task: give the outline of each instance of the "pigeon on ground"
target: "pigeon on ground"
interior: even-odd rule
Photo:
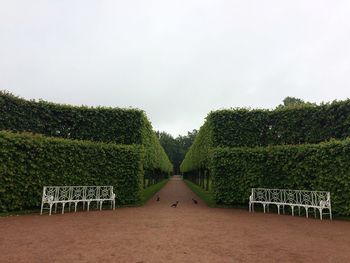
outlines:
[[[157,197],[156,201],[159,202],[160,200],[160,198],[158,194]]]
[[[198,204],[198,201],[196,199],[192,198],[192,201],[195,203],[193,204]]]
[[[176,208],[179,202],[177,200],[176,203],[172,204],[171,207]]]

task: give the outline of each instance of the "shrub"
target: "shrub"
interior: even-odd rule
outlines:
[[[339,214],[350,215],[350,205],[349,201],[350,168],[349,139],[345,139],[350,135],[350,100],[316,106],[312,105],[272,110],[254,110],[242,109],[220,110],[210,113],[186,155],[180,167],[186,178],[206,188],[212,186],[216,201],[226,204],[243,203],[248,201],[250,187],[271,187],[314,190],[324,190],[331,191],[333,197],[334,211]]]
[[[240,148],[216,148],[212,150],[211,170],[211,174],[213,182],[213,190],[216,202],[226,204],[246,204],[249,200],[251,188],[256,187],[319,190],[330,191],[331,193],[333,211],[338,214],[345,215],[350,215],[350,138],[342,141],[332,141],[318,144],[290,145],[249,148],[244,147]]]
[[[268,110],[249,110],[245,109],[227,110],[221,110],[213,112],[208,116],[208,121],[212,130],[212,141],[214,147],[249,147],[288,144],[317,143],[331,139],[344,139],[350,135],[350,100],[349,100],[316,106],[308,106],[289,108],[284,108],[270,111]]]
[[[142,144],[141,128],[144,120],[142,111],[134,109],[105,108],[80,107],[56,104],[43,101],[38,102],[25,100],[4,92],[0,92],[0,130],[8,130],[20,132],[29,132],[54,137],[83,140],[88,140],[102,142],[113,142],[117,144]]]
[[[341,140],[350,135],[350,100],[349,100],[316,106],[307,106],[277,109],[272,111],[266,110],[256,110],[240,109],[220,110],[212,112],[207,116],[205,123],[201,128],[193,144],[186,155],[184,160],[181,165],[181,171],[186,172],[199,169],[207,169],[210,156],[210,149],[217,147],[250,147],[274,145],[316,143],[329,140],[333,138]]]
[[[143,174],[143,148],[139,145],[121,145],[64,139],[47,137],[29,134],[19,134],[1,131],[0,136],[0,211],[6,211],[37,207],[41,201],[42,189],[43,185],[113,185],[117,196],[116,204],[134,204],[140,201],[141,181]]]
[[[79,140],[88,140],[98,142],[110,142],[129,145],[138,144],[144,146],[144,169],[152,171],[159,170],[164,173],[170,173],[173,168],[169,160],[153,130],[151,125],[143,111],[135,109],[105,108],[80,107],[56,104],[43,101],[38,102],[25,100],[8,93],[0,91],[0,130],[10,130],[16,132],[27,132],[54,137]]]

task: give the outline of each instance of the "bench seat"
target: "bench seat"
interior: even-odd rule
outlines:
[[[330,214],[329,215],[332,221],[331,203],[330,192],[324,191],[311,191],[301,190],[279,189],[257,188],[252,188],[251,194],[249,198],[249,210],[250,212],[254,211],[254,204],[258,203],[263,205],[264,213],[269,210],[269,205],[276,205],[278,210],[279,215],[281,206],[284,214],[285,210],[285,206],[291,207],[293,217],[294,215],[294,208],[297,207],[300,215],[300,208],[305,208],[306,217],[308,217],[310,207],[313,208],[315,217],[316,217],[316,211],[319,210],[320,219],[322,220],[324,214]],[[328,213],[323,212],[324,209],[328,210]]]
[[[43,191],[41,207],[41,215],[46,204],[48,205],[49,215],[51,215],[53,205],[55,205],[55,212],[57,212],[57,207],[60,203],[62,207],[62,215],[65,210],[65,206],[68,202],[70,212],[71,204],[76,205],[74,210],[76,213],[78,203],[83,203],[83,209],[85,209],[85,204],[87,204],[87,210],[89,211],[91,202],[96,202],[101,211],[103,202],[107,201],[111,201],[111,208],[115,209],[115,195],[113,192],[113,186],[44,186]]]

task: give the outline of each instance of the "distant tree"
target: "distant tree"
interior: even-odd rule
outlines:
[[[306,102],[304,100],[297,98],[288,96],[283,100],[283,104],[278,105],[277,108],[277,109],[286,108],[291,108],[305,106],[316,106],[316,103]]]
[[[192,144],[194,140],[194,139],[198,132],[197,130],[193,130],[192,132],[188,132],[187,135],[183,136],[179,135],[177,138],[173,138],[172,135],[169,134],[165,132],[159,132],[161,131],[156,132],[161,144],[174,166],[174,172],[179,174],[180,170],[180,165],[186,154],[189,148]]]
[[[198,133],[198,130],[194,129],[192,132],[188,132],[187,135],[183,136],[179,135],[176,139],[179,143],[180,144],[182,149],[186,152],[187,152],[189,148],[193,143],[195,138]]]
[[[180,160],[179,146],[177,141],[169,134],[165,132],[158,132],[158,136],[161,144],[168,156],[171,162],[173,163],[175,172],[176,172],[176,167],[177,167]]]

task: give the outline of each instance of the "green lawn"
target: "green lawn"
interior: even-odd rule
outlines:
[[[204,202],[210,207],[215,207],[216,205],[214,200],[213,195],[210,191],[206,191],[206,190],[202,188],[188,180],[185,179],[184,181],[187,186],[200,198],[201,198],[203,202]]]
[[[164,179],[164,180],[158,183],[147,188],[142,190],[141,197],[140,205],[142,205],[144,204],[157,192],[170,180],[168,179]]]

